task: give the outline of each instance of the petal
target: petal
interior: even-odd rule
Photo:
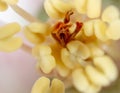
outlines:
[[[0,11],[5,11],[8,7],[6,3],[1,1],[0,2]]]
[[[21,38],[17,37],[12,37],[14,38],[9,38],[5,40],[0,40],[0,51],[9,52],[10,52],[14,51],[18,49],[22,46],[22,42],[23,43]]]
[[[106,8],[105,9],[102,14],[102,20],[106,22],[111,22],[119,19],[119,14],[120,16],[119,9],[118,8],[112,5],[111,5]]]
[[[101,12],[101,6],[102,0],[87,0],[87,13],[88,17],[93,18],[99,17]]]
[[[10,23],[4,26],[0,27],[0,39],[3,39],[13,35],[20,31],[20,25],[17,23]]]
[[[49,93],[50,87],[49,89],[50,81],[49,79],[45,77],[42,77],[38,79],[35,83],[32,88],[31,93]]]

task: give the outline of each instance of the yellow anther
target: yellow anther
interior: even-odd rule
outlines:
[[[24,30],[24,33],[27,39],[34,44],[39,44],[43,42],[44,40],[44,36],[43,35],[38,33],[34,33],[26,27]]]
[[[34,33],[45,34],[46,34],[50,33],[49,29],[50,30],[49,26],[50,28],[50,25],[45,23],[35,22],[33,23],[31,23],[31,24],[27,26],[30,31]]]
[[[93,20],[90,21],[84,22],[83,28],[84,30],[85,35],[88,36],[92,36],[94,33],[94,24],[93,26],[94,22]]]
[[[78,70],[74,70],[72,74],[73,83],[76,88],[81,92],[85,92],[89,87],[90,84],[83,70],[81,69],[76,69]]]
[[[54,18],[59,18],[63,17],[63,14],[56,9],[55,8],[50,0],[45,0],[44,5],[45,10],[49,17]]]
[[[61,82],[61,81],[57,79],[53,79],[51,85],[50,89],[50,93],[65,93],[65,90],[63,82]]]
[[[1,26],[0,29],[0,39],[4,39],[9,37],[15,34],[20,31],[20,25],[17,23],[10,23],[4,26]]]
[[[50,87],[50,80],[49,79],[45,77],[42,77],[38,79],[33,86],[32,89],[31,93],[49,93],[50,89],[49,85]]]
[[[75,63],[76,60],[73,54],[72,56],[69,51],[65,48],[61,50],[61,57],[63,62],[68,68],[73,69],[75,67],[76,61]]]
[[[67,12],[73,8],[73,5],[71,4],[74,3],[69,0],[64,1],[66,0],[50,0],[54,8],[58,11],[65,14]]]
[[[114,81],[114,79],[115,81],[118,76],[118,70],[116,66],[111,58],[107,56],[102,56],[100,57],[95,57],[94,59],[94,63],[96,66],[96,67],[100,69],[110,82]]]
[[[78,13],[82,14],[86,13],[86,10],[87,0],[76,0],[73,2],[75,5],[75,7],[78,12]]]
[[[91,57],[102,56],[104,55],[104,51],[97,46],[97,44],[93,43],[88,43],[87,45],[89,48],[91,53]]]
[[[17,3],[19,1],[17,0],[0,0],[8,4],[13,5]]]
[[[64,93],[65,92],[64,85],[65,84],[61,83],[63,82],[57,79],[53,79],[51,82],[51,83],[50,85],[50,80],[49,79],[45,77],[42,77],[38,79],[35,83],[32,89],[31,93]]]
[[[106,35],[107,26],[103,21],[99,20],[95,20],[94,23],[94,31],[95,35],[99,40],[104,41],[108,40],[108,37]]]
[[[120,20],[116,20],[116,21],[111,22],[108,28],[107,29],[106,34],[109,39],[116,40],[120,39]]]
[[[111,83],[110,82],[106,76],[100,71],[98,70],[100,69],[89,65],[86,67],[86,73],[90,81],[94,84],[100,86],[107,86]]]
[[[102,20],[106,22],[111,22],[119,19],[120,13],[118,8],[112,5],[111,5],[106,8],[104,10],[102,14]]]
[[[45,73],[49,73],[55,68],[56,64],[54,57],[51,55],[51,51],[52,52],[50,47],[48,46],[43,45],[39,45],[38,49],[38,53],[35,53],[38,55],[37,58],[39,64],[37,65],[39,65],[38,68],[39,66],[41,70]]]
[[[88,17],[92,18],[96,18],[100,16],[101,10],[101,6],[102,0],[87,0],[87,13]]]
[[[87,59],[90,55],[90,52],[88,48],[85,44],[81,42],[76,40],[77,41],[71,41],[71,42],[67,44],[67,49],[68,47],[69,52],[75,56],[77,56],[83,59]]]
[[[22,42],[23,43],[21,38],[17,37],[12,37],[14,38],[3,39],[5,40],[0,40],[0,51],[6,52],[10,52],[14,51],[18,49],[22,46]]]

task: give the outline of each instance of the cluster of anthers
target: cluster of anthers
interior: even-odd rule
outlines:
[[[37,59],[37,68],[47,77],[42,77],[36,81],[32,89],[32,93],[65,93],[65,87],[67,88],[73,86],[80,92],[85,93],[98,93],[102,87],[105,87],[109,85],[114,81],[115,81],[118,76],[118,71],[116,66],[112,58],[107,55],[102,47],[102,46],[112,42],[114,40],[120,40],[120,15],[119,11],[115,6],[111,5],[102,10],[101,9],[102,0],[48,0],[44,0],[44,7],[46,12],[50,18],[47,22],[43,22],[35,21],[24,27],[24,33],[27,39],[34,44],[32,51],[33,56]],[[0,51],[12,51],[18,49],[22,45],[22,41],[17,37],[13,37],[14,34],[21,30],[17,23],[11,23],[0,27]],[[0,0],[0,5],[1,5],[4,6],[5,2],[12,1],[15,0]],[[13,10],[19,13],[16,6],[12,5]],[[53,79],[51,84],[49,78]],[[0,6],[0,11],[2,7]],[[20,15],[22,16],[24,14],[24,13]]]

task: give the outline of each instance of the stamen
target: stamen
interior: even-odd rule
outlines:
[[[13,10],[18,14],[21,16],[26,20],[30,22],[39,22],[39,20],[34,17],[23,9],[21,8],[17,5],[10,5]]]

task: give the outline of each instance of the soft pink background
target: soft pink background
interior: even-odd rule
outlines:
[[[31,88],[35,81],[39,76],[39,75],[35,67],[36,62],[32,55],[29,54],[20,49],[18,51],[11,53],[6,53],[0,52],[0,93],[30,93]],[[35,16],[40,9],[41,5],[43,0],[19,0],[19,1],[18,5],[20,6],[30,13],[34,16]],[[0,25],[4,23],[7,23],[15,21],[19,22],[22,25],[24,25],[28,23],[22,18],[16,14],[9,8],[6,12],[4,12],[0,13]]]

